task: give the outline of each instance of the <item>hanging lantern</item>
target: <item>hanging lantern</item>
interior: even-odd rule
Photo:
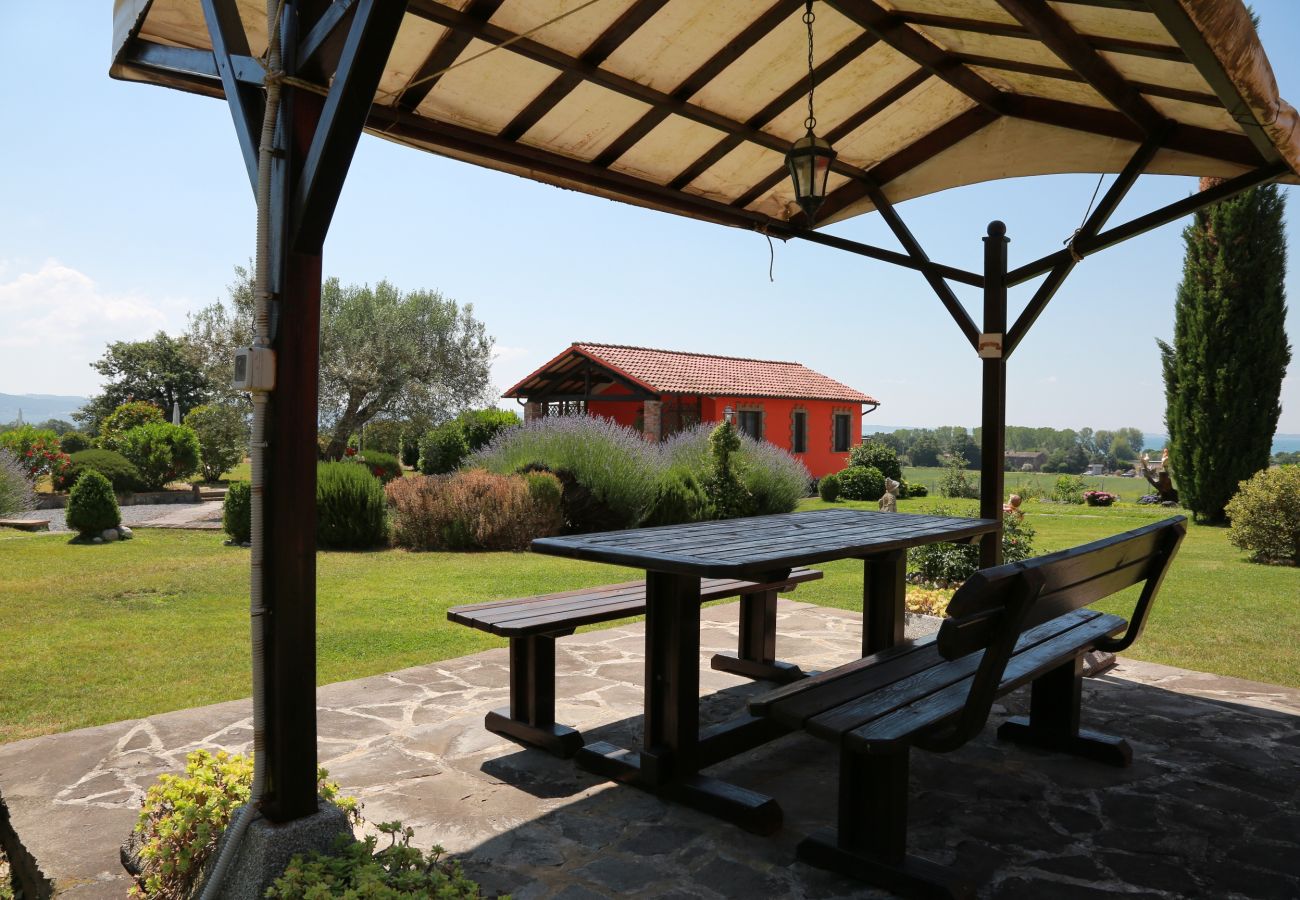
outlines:
[[[805,214],[811,224],[825,199],[830,168],[837,154],[829,143],[815,134],[816,119],[814,113],[814,87],[813,24],[815,16],[812,10],[812,0],[807,0],[806,9],[802,19],[807,28],[808,40],[808,66],[809,76],[808,115],[805,122],[807,134],[795,142],[786,155],[786,162],[793,183],[796,201]]]

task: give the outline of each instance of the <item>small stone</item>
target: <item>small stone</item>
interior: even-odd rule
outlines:
[[[92,538],[92,544],[100,544],[104,543],[104,539],[100,536],[96,536]]]
[[[113,542],[119,540],[119,535],[116,528],[108,528],[103,531],[100,536],[104,542]]]
[[[133,537],[133,530],[124,525],[119,525],[117,530],[121,539],[128,540]]]

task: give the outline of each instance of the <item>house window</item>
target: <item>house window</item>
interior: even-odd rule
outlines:
[[[738,414],[738,426],[740,431],[757,440],[763,440],[763,412],[756,410],[741,410]]]
[[[803,410],[797,410],[792,413],[792,430],[791,453],[807,453],[807,412]]]
[[[836,413],[833,417],[833,452],[846,452],[850,449],[851,441],[851,431],[852,415],[847,413]]]

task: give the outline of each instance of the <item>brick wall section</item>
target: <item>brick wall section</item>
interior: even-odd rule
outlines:
[[[542,404],[538,402],[526,402],[524,406],[524,415],[525,421],[531,421],[542,417]]]
[[[645,400],[643,404],[643,421],[642,434],[648,441],[658,442],[662,433],[661,429],[662,413],[662,401],[654,400]]]

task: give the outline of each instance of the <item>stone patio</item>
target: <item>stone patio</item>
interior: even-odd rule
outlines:
[[[1090,726],[1127,737],[1135,750],[1135,766],[1125,771],[997,744],[990,725],[982,737],[949,756],[913,755],[912,847],[984,884],[982,898],[1297,898],[1300,889],[1300,691],[1124,660],[1117,670],[1087,683],[1085,718]],[[440,844],[463,858],[468,872],[490,892],[511,892],[516,900],[624,896],[672,898],[822,898],[883,896],[794,861],[794,844],[811,828],[833,823],[836,769],[829,746],[795,734],[712,768],[711,773],[779,798],[787,823],[775,837],[761,838],[630,788],[605,783],[565,762],[506,742],[481,728],[485,711],[506,704],[506,651],[502,649],[320,688],[320,758],[346,791],[361,798],[370,821],[400,819],[415,828],[417,845]],[[248,702],[231,702],[0,746],[0,791],[15,831],[62,897],[122,898],[129,884],[118,862],[118,845],[133,825],[143,790],[161,771],[180,769],[185,753],[199,747],[245,751],[250,739]],[[559,718],[596,738],[631,745],[640,727],[643,628],[635,625],[577,635],[558,643]],[[781,600],[779,654],[809,668],[851,660],[859,643],[858,615]],[[704,718],[723,719],[761,686],[703,668]],[[736,646],[735,604],[705,609],[702,639],[706,654]],[[1025,705],[1023,690],[995,709],[994,720]]]

